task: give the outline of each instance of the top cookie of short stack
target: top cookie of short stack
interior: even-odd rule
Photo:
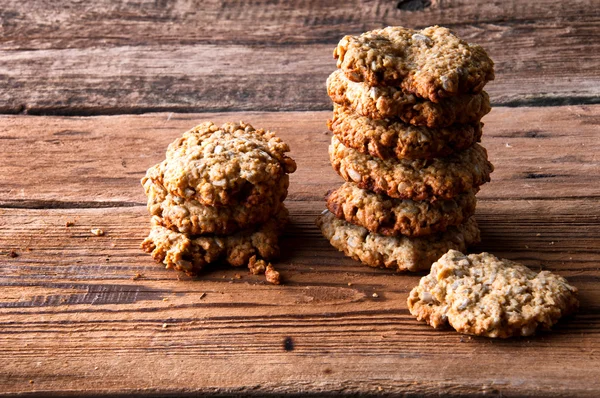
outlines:
[[[337,60],[337,65],[351,81],[364,82],[371,86],[397,86],[404,91],[437,103],[443,98],[469,93],[479,93],[487,82],[494,79],[493,62],[482,47],[462,41],[447,28],[436,26],[432,26],[419,31],[401,27],[391,27],[367,32],[359,36],[344,36],[334,51],[334,56]]]

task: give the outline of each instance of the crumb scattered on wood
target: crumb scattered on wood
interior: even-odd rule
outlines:
[[[11,258],[15,258],[19,256],[19,254],[14,250],[10,250],[8,254],[9,257]]]
[[[201,299],[205,297],[206,295],[207,294],[203,292],[203,294],[202,292],[199,298]]]
[[[97,236],[102,236],[106,233],[101,229],[99,228],[92,228],[91,231],[91,233]]]
[[[65,226],[67,227],[71,227],[75,225],[75,222],[73,221],[66,221]]]
[[[373,298],[377,298],[380,296],[376,293],[373,293],[372,296]]]
[[[144,276],[140,273],[138,271],[132,278],[132,280],[135,280],[133,281],[141,279]]]
[[[167,328],[168,326],[168,324],[167,323],[163,323],[162,328]]]

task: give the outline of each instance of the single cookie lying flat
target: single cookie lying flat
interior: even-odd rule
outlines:
[[[152,255],[157,262],[162,262],[168,269],[172,268],[190,274],[196,274],[209,264],[225,262],[235,266],[242,266],[247,265],[254,274],[269,271],[272,279],[276,279],[271,266],[270,270],[264,261],[276,257],[279,253],[278,239],[287,221],[288,211],[283,206],[279,212],[265,223],[255,228],[242,231],[229,235],[190,236],[170,230],[162,226],[163,222],[155,215],[152,219],[152,228],[147,238],[143,241],[141,248]]]
[[[366,189],[395,198],[416,200],[451,199],[462,193],[475,189],[485,183],[490,181],[490,174],[493,170],[493,166],[487,159],[487,153],[484,147],[477,144],[461,152],[445,158],[410,160],[384,160],[363,154],[342,144],[337,137],[333,136],[329,151],[330,160],[335,171],[348,182],[354,182],[361,188]]]
[[[374,233],[389,236],[403,235],[412,237],[425,235],[444,231],[450,226],[455,226],[461,224],[474,214],[476,206],[475,191],[470,191],[448,200],[438,200],[434,202],[396,199],[359,188],[356,184],[347,182],[339,188],[329,193],[327,197],[327,208],[338,218],[363,227]]]
[[[451,250],[432,265],[430,274],[422,278],[418,286],[412,290],[408,299],[409,310],[419,320],[423,320],[435,328],[449,324],[459,332],[490,337],[530,336],[539,328],[548,330],[562,316],[573,312],[578,306],[577,289],[567,283],[565,279],[548,271],[536,272],[520,264],[508,260],[500,259],[488,253],[465,255],[458,251]]]
[[[357,150],[362,153],[385,159],[395,158],[400,159],[411,159],[443,157],[465,149],[480,141],[482,133],[482,123],[466,124],[455,124],[448,127],[435,129],[422,126],[414,126],[403,122],[397,119],[372,119],[358,115],[349,108],[335,104],[333,119],[328,122],[328,127],[339,139],[346,146]]]
[[[326,210],[317,218],[316,222],[323,234],[330,242],[332,246],[343,252],[347,256],[373,267],[379,267],[392,268],[398,271],[415,271],[429,269],[432,263],[441,255],[451,249],[465,250],[467,246],[478,243],[480,239],[480,231],[473,216],[463,224],[456,227],[450,227],[446,232],[415,238],[403,237],[391,237],[370,233],[367,229],[336,218],[333,214]]]
[[[396,87],[372,87],[364,83],[358,83],[350,81],[341,70],[336,70],[327,78],[327,91],[333,102],[350,108],[359,115],[368,117],[372,119],[384,119],[396,117],[409,124],[433,128],[446,127],[455,124],[471,124],[479,122],[491,109],[488,94],[484,91],[477,94],[463,94],[445,99],[437,103],[421,99]]]
[[[344,36],[333,53],[338,65],[352,81],[365,82],[371,86],[386,85],[399,85],[403,90],[435,102],[445,97],[454,96],[460,93],[479,93],[487,82],[494,79],[494,64],[482,47],[461,40],[447,28],[435,26],[418,31],[401,27],[391,27],[370,31],[357,36]]]
[[[194,199],[185,199],[171,194],[157,182],[147,178],[141,180],[148,198],[147,205],[149,213],[154,216],[158,216],[164,226],[174,231],[191,235],[214,234],[221,235],[230,234],[265,222],[280,210],[287,195],[287,190],[289,183],[289,178],[286,173],[278,180],[274,190],[263,200],[256,203],[244,203],[227,206],[207,206]]]
[[[254,129],[251,125],[243,123],[226,123],[219,127],[208,121],[189,131],[169,145],[166,160],[148,170],[146,177],[160,184],[171,194],[187,199],[193,199],[202,204],[211,206],[245,204],[256,204],[268,198],[273,190],[277,189],[280,180],[285,174],[294,172],[296,168],[295,162],[285,154],[290,147],[269,131]]]

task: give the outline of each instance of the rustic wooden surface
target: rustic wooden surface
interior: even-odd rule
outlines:
[[[49,2],[5,0],[0,11],[0,151],[0,395],[100,395],[126,393],[148,395],[329,393],[336,394],[595,396],[600,394],[600,121],[600,10],[593,1],[560,2],[474,1],[222,1]],[[581,311],[536,337],[500,341],[462,336],[449,330],[435,330],[414,320],[406,308],[407,294],[423,274],[397,274],[360,265],[333,249],[314,226],[314,219],[324,207],[323,194],[342,182],[328,163],[325,121],[331,112],[323,81],[335,66],[330,51],[342,35],[392,24],[419,27],[437,23],[447,25],[489,49],[497,64],[497,80],[488,86],[496,108],[486,117],[483,141],[496,168],[491,181],[480,190],[477,214],[484,240],[474,251],[486,251],[565,276],[580,289]],[[162,159],[166,145],[188,128],[204,120],[219,122],[241,119],[278,132],[291,147],[299,169],[292,177],[288,201],[292,221],[282,240],[283,254],[278,264],[286,285],[273,286],[239,268],[214,269],[194,279],[164,269],[137,248],[149,229],[140,180],[147,168]],[[106,236],[92,236],[90,228],[103,228]]]

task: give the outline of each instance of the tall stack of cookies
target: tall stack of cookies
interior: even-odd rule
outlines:
[[[316,221],[330,243],[349,256],[371,266],[413,271],[430,268],[431,264],[450,249],[462,251],[481,238],[474,216],[476,204],[475,196],[481,185],[489,181],[493,167],[487,158],[486,150],[479,144],[483,126],[480,119],[491,110],[488,95],[482,89],[486,83],[494,78],[493,63],[481,47],[467,43],[445,28],[435,26],[418,31],[400,27],[390,27],[343,38],[334,51],[338,69],[327,79],[327,91],[334,103],[334,115],[327,125],[334,134],[329,150],[332,166],[347,182],[327,195],[327,209]]]
[[[268,282],[278,284],[280,280],[279,273],[265,261],[279,255],[278,238],[286,224],[288,213],[283,203],[289,186],[289,174],[296,170],[296,162],[285,154],[291,148],[273,133],[244,123],[228,123],[218,126],[210,122],[206,122],[184,133],[182,137],[170,144],[164,161],[150,168],[141,182],[148,198],[147,206],[151,216],[152,230],[142,244],[142,249],[152,254],[153,258],[171,268],[195,275],[209,264],[226,262],[234,266],[248,266],[253,274],[265,273]]]

